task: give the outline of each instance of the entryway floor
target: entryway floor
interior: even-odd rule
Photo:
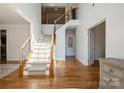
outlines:
[[[0,80],[0,88],[6,89],[7,88],[13,89],[22,88],[31,88],[36,89],[51,88],[49,89],[53,88],[55,89],[62,88],[60,89],[65,88],[98,88],[99,86],[99,64],[97,63],[93,64],[90,69],[89,71],[88,68],[88,67],[81,64],[77,59],[73,58],[66,58],[68,59],[64,62],[65,61],[58,61],[55,70],[56,70],[54,78],[51,79],[47,77],[37,76],[27,76],[19,77],[18,75],[18,71],[16,71],[13,73],[1,79]]]

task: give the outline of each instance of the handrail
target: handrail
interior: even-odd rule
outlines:
[[[54,21],[54,23],[56,23],[62,18],[66,15],[71,11],[72,11],[73,8],[70,9],[64,14]]]
[[[22,60],[23,56],[22,54],[23,50],[28,43],[31,39],[32,36],[30,35],[27,39],[19,49],[20,55],[20,65],[24,64],[22,62],[23,58]]]
[[[54,74],[54,60],[55,62],[54,58],[55,54],[54,55],[55,51],[55,41],[56,43],[55,39],[56,41],[56,37],[55,33],[57,29],[56,28],[56,23],[62,18],[67,15],[71,12],[72,12],[73,9],[77,9],[78,8],[74,8],[70,7],[72,8],[70,9],[64,14],[54,21],[54,30],[52,34],[51,44],[50,55],[50,62],[51,60],[50,67],[50,78],[53,78]]]
[[[23,72],[24,68],[26,65],[25,63],[27,62],[23,63],[23,49],[27,46],[25,45],[29,44],[27,43],[31,41],[31,36],[32,38],[31,34],[22,45],[19,49],[20,57],[20,63],[19,72],[19,76],[23,76]],[[29,47],[30,51],[30,52],[29,52],[27,57],[24,61],[27,61],[25,60],[29,59],[31,53],[31,50]],[[28,46],[30,47],[30,45]]]
[[[50,69],[49,70],[50,74],[50,78],[53,78],[54,76],[54,34],[53,36],[54,32],[53,31],[52,36],[51,42],[50,53],[50,63],[51,61],[50,65]]]
[[[32,36],[30,35],[27,39],[19,49],[21,52],[23,49],[27,44],[30,40]]]
[[[72,10],[77,9],[79,8],[73,8],[71,7],[67,12],[54,21],[54,23],[57,23],[60,19],[69,14]]]

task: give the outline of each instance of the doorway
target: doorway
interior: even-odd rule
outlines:
[[[0,55],[1,61],[6,61],[6,47],[7,49],[6,44],[6,30],[4,29],[2,30],[0,30]]]
[[[66,39],[65,44],[66,42],[65,46],[66,44],[65,54],[66,52],[66,57],[74,57],[75,55],[75,30],[73,29],[74,30],[70,29],[72,30],[66,30],[66,35],[65,39],[66,37],[65,41]]]
[[[94,62],[98,62],[99,57],[100,58],[104,58],[105,56],[105,21],[95,26],[88,31],[89,36],[88,34],[89,39],[88,42],[88,48],[89,46],[88,51],[88,65],[94,64]]]

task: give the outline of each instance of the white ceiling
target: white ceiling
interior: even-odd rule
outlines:
[[[67,27],[66,30],[73,30],[77,29],[78,26],[76,25],[71,25]]]
[[[24,18],[20,16],[18,12],[17,12],[12,8],[9,6],[7,5],[9,4],[0,4],[0,24],[28,24],[28,21],[24,19]]]
[[[53,7],[58,7],[56,6],[61,7],[67,6],[66,5],[66,3],[43,3],[42,6],[46,6]]]

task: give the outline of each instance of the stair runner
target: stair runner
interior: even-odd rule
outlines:
[[[24,73],[24,75],[49,75],[50,60],[50,46],[51,36],[41,36],[38,42],[38,43],[35,44],[33,52],[31,57],[28,63],[25,68]]]

